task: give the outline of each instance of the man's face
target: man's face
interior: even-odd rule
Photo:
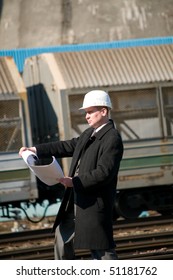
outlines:
[[[108,121],[107,110],[106,108],[102,107],[90,107],[85,109],[86,116],[85,117],[89,125],[90,126],[94,128],[96,128],[100,126]]]

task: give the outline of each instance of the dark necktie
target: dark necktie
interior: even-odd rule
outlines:
[[[96,132],[94,130],[94,134],[93,132],[92,134],[86,143],[82,150],[80,157],[78,161],[78,163],[76,167],[75,175],[73,176],[77,176],[79,172],[80,161],[84,153],[87,149],[94,141],[96,137],[95,136]]]

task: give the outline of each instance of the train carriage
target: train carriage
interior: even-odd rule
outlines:
[[[31,139],[32,145],[39,143],[63,139],[79,135],[86,127],[84,115],[78,109],[81,105],[85,93],[91,89],[101,88],[107,91],[110,95],[113,105],[111,116],[120,132],[123,139],[125,150],[120,169],[115,207],[116,217],[121,216],[127,219],[137,217],[145,210],[155,210],[162,214],[172,214],[173,210],[173,86],[173,44],[157,44],[159,45],[129,47],[123,48],[108,48],[104,49],[46,53],[31,57],[26,60],[22,75],[22,79],[27,90],[28,106],[30,118]],[[35,203],[42,203],[44,198],[48,198],[50,204],[55,203],[55,197],[61,199],[62,193],[59,188],[48,188],[36,180],[36,188]],[[63,159],[61,163],[64,173],[68,174],[70,159]],[[4,205],[15,203],[9,200],[0,202]],[[29,195],[27,201],[32,201]]]

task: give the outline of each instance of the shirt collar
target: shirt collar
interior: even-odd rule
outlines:
[[[100,126],[94,130],[94,133],[96,133],[104,127],[108,122]]]

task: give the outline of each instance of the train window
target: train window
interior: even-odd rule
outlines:
[[[127,141],[157,138],[161,136],[161,133],[159,117],[158,98],[158,94],[155,88],[145,89],[133,90],[117,92],[113,92],[110,94],[113,105],[112,117],[114,120],[123,138],[123,140]]]
[[[86,122],[85,115],[83,110],[79,110],[79,109],[82,105],[84,96],[84,94],[72,94],[74,95],[69,95],[69,99],[70,113],[71,120],[72,132],[72,136],[75,137],[80,135],[88,126]]]
[[[111,111],[111,117],[114,121],[118,129],[121,133],[123,140],[127,142],[145,140],[156,139],[165,137],[173,135],[173,88],[148,88],[138,89],[119,91],[113,91],[109,92],[112,101],[113,107]],[[69,95],[69,101],[70,111],[72,130],[72,135],[74,136],[81,135],[79,134],[87,128],[85,117],[82,111],[77,110],[81,105],[83,100],[84,94],[75,94],[73,95]],[[162,94],[164,96],[161,98]]]
[[[22,145],[22,141],[21,126],[22,126],[20,112],[20,101],[17,97],[16,99],[12,99],[2,100],[0,102],[0,152],[15,152],[19,150],[19,149]]]
[[[164,87],[166,88],[162,88],[163,106],[164,116],[163,116],[165,121],[166,131],[167,135],[169,136],[173,136],[173,87]]]

